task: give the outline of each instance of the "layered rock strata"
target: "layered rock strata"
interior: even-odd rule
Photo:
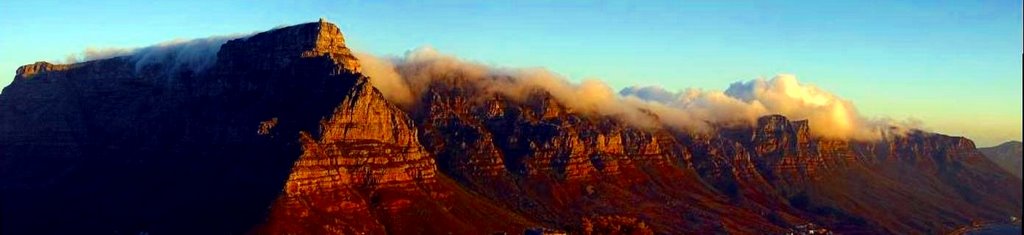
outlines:
[[[941,233],[974,220],[998,219],[1021,215],[1021,182],[979,154],[969,139],[916,131],[868,142],[827,139],[811,136],[808,123],[776,115],[762,117],[750,126],[731,126],[700,133],[666,127],[637,127],[614,117],[573,110],[541,89],[518,98],[482,91],[458,77],[435,78],[417,105],[404,110],[388,101],[363,74],[337,27],[324,21],[281,28],[226,42],[219,50],[215,64],[204,70],[174,69],[172,62],[140,64],[129,56],[64,65],[41,62],[20,67],[14,80],[0,95],[0,234],[102,233],[413,234],[479,234],[554,231],[586,234],[783,233],[811,224],[842,233]]]

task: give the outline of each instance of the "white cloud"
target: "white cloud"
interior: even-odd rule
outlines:
[[[802,84],[792,75],[779,75],[770,79],[758,79],[733,83],[725,91],[692,89],[668,90],[657,86],[639,87],[630,87],[617,92],[600,80],[588,79],[578,83],[570,82],[563,77],[543,69],[520,69],[496,68],[462,60],[452,56],[440,53],[428,46],[407,52],[403,57],[384,59],[361,53],[357,54],[364,67],[363,73],[370,77],[373,83],[389,99],[407,108],[415,107],[432,82],[457,83],[488,93],[504,95],[512,99],[522,101],[535,91],[546,91],[563,104],[577,112],[612,116],[640,126],[658,125],[693,131],[707,131],[719,126],[752,125],[758,117],[773,114],[781,114],[795,120],[806,119],[810,121],[812,133],[819,137],[870,140],[880,138],[884,132],[916,127],[917,123],[867,118],[859,114],[852,102],[812,85]],[[657,118],[652,117],[649,113],[655,114]]]

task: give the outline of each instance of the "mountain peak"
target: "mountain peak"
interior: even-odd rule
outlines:
[[[197,39],[182,43],[160,44],[148,47],[132,49],[125,53],[103,58],[86,58],[87,61],[100,60],[123,56],[133,57],[132,63],[164,64],[165,67],[174,67],[178,64],[187,64],[204,63],[205,61],[189,61],[211,57],[210,64],[215,61],[234,68],[254,68],[273,69],[282,68],[295,59],[304,58],[327,57],[342,70],[351,73],[358,72],[361,66],[345,43],[344,36],[336,25],[322,18],[317,21],[279,28],[244,37],[229,40],[225,42],[216,37]],[[19,67],[16,73],[16,80],[28,79],[40,74],[66,70],[84,65],[81,63],[57,64],[41,61]],[[204,55],[207,51],[217,54]],[[136,64],[136,69],[144,67]]]
[[[65,65],[40,62],[20,67],[17,78],[0,97],[0,234],[110,233],[195,233],[324,234],[338,233],[457,234],[559,232],[587,234],[638,233],[801,233],[825,229],[845,233],[935,233],[975,221],[993,221],[1021,214],[1021,194],[1020,173],[1020,144],[1014,153],[1016,170],[1003,170],[981,157],[969,139],[913,130],[873,142],[811,137],[809,121],[774,115],[760,117],[750,125],[712,125],[707,131],[684,128],[634,126],[629,120],[577,111],[551,89],[522,89],[515,94],[492,90],[515,84],[517,78],[500,74],[430,73],[417,106],[403,111],[373,86],[369,77],[358,73],[359,67],[337,26],[323,19],[232,39],[199,39],[176,46],[134,50],[129,55]],[[175,66],[199,57],[210,65],[197,70],[174,70]],[[493,85],[483,86],[469,79],[496,79]],[[641,111],[655,118],[658,113]]]
[[[18,80],[30,78],[37,74],[42,73],[53,71],[61,71],[66,70],[72,66],[65,64],[55,64],[47,62],[42,61],[20,66],[16,71],[16,81]]]
[[[279,68],[296,58],[308,58],[325,56],[330,58],[338,65],[351,72],[357,72],[360,68],[358,61],[345,44],[344,36],[336,25],[321,18],[319,21],[280,28],[256,34],[249,37],[232,40],[224,44],[218,54],[218,59],[225,63],[235,66],[258,68]]]

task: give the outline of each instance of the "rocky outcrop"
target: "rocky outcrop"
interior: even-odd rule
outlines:
[[[810,229],[855,233],[941,233],[972,220],[1021,216],[1021,182],[982,156],[968,139],[915,131],[867,142],[812,137],[809,123],[775,115],[761,117],[754,125],[719,127],[707,133],[656,126],[637,127],[618,118],[573,110],[542,89],[516,98],[479,89],[453,76],[433,80],[416,107],[403,110],[387,100],[362,73],[337,26],[322,21],[276,29],[226,42],[217,53],[216,62],[205,70],[173,70],[169,64],[153,63],[140,67],[128,56],[64,65],[40,62],[22,67],[0,98],[0,232],[7,234],[101,233],[412,234],[474,234],[548,232],[591,234],[780,233]]]
[[[583,220],[583,234],[620,234],[653,235],[654,233],[645,223],[634,218],[631,218],[619,216],[604,216],[591,219],[587,218]]]
[[[329,58],[333,63],[337,63],[336,72],[355,72],[360,70],[359,63],[350,50],[346,47],[344,38],[339,28],[328,22],[322,21],[307,24],[303,27],[288,27],[272,30],[273,33],[263,33],[248,37],[233,40],[223,45],[218,54],[218,64],[222,66],[250,70],[276,70],[283,69],[290,65],[292,61],[320,57]]]
[[[67,65],[53,64],[46,62],[37,62],[32,64],[22,66],[17,69],[16,74],[16,79],[28,79],[39,73],[56,72],[67,70],[69,68],[73,66]]]
[[[476,90],[455,78],[439,79],[432,84],[420,110],[415,111],[425,145],[436,156],[441,170],[472,190],[522,211],[540,221],[571,231],[583,225],[595,214],[610,218],[644,215],[639,218],[660,218],[644,224],[656,231],[683,232],[714,231],[750,231],[794,227],[812,222],[850,232],[893,233],[915,232],[940,232],[950,228],[941,221],[967,222],[972,218],[995,218],[995,214],[1019,214],[1020,203],[1009,199],[1021,197],[1010,189],[983,196],[972,191],[993,192],[974,186],[984,182],[995,181],[1002,185],[1014,185],[1004,176],[977,174],[992,166],[976,160],[972,144],[964,139],[920,132],[891,136],[877,142],[853,142],[812,137],[807,121],[791,121],[780,115],[762,117],[752,127],[725,127],[714,133],[690,133],[667,129],[636,128],[614,118],[575,112],[543,92],[518,99]],[[670,201],[686,204],[715,205],[708,207],[666,208],[637,210],[628,206],[614,208],[586,207],[591,196],[603,205],[622,200],[663,204]],[[699,223],[719,225],[714,228],[681,227],[670,218],[657,215],[663,214],[718,215],[692,218]],[[650,192],[665,192],[690,191],[691,195],[666,198],[650,197]],[[913,211],[932,211],[940,216],[916,215]],[[909,205],[893,210],[885,203],[899,203]],[[897,211],[904,216],[879,215],[887,210]],[[659,185],[663,180],[676,181],[677,185]],[[584,198],[575,198],[564,194],[583,194]],[[1004,209],[993,208],[990,204],[1004,205]],[[545,189],[547,194],[537,194],[536,189]],[[710,191],[692,191],[696,186]],[[618,191],[617,195],[608,195],[610,189]],[[970,203],[979,199],[988,203]],[[927,191],[919,185],[930,185]]]
[[[499,202],[551,227],[573,232],[583,232],[582,227],[591,217],[628,218],[650,218],[634,221],[657,231],[676,233],[711,231],[781,231],[784,220],[774,223],[757,214],[773,213],[762,207],[738,207],[706,184],[697,176],[707,165],[721,171],[730,171],[724,177],[732,182],[737,175],[732,174],[733,156],[718,152],[707,154],[722,159],[728,167],[721,168],[715,163],[690,162],[692,158],[702,162],[707,157],[694,155],[691,145],[681,142],[670,130],[638,128],[613,118],[579,113],[567,108],[548,94],[540,91],[521,101],[498,94],[487,94],[456,81],[442,79],[431,85],[420,109],[415,111],[424,145],[437,156],[439,169],[474,191]],[[751,157],[736,161],[748,164],[745,172],[756,174]],[[783,212],[780,216],[797,221],[801,220]],[[469,97],[486,97],[477,100]],[[740,146],[738,151],[747,151]]]
[[[358,62],[351,55],[338,28],[326,21],[281,28],[227,42],[219,50],[216,63],[205,71],[169,70],[166,64],[154,63],[140,68],[127,56],[68,65],[35,64],[22,67],[15,81],[0,96],[0,177],[3,234],[94,233],[340,233],[351,232],[462,233],[519,232],[534,223],[494,206],[491,202],[466,192],[445,177],[436,174],[434,160],[419,143],[415,127],[406,114],[389,103],[358,72]],[[464,226],[485,217],[502,221]],[[412,227],[406,224],[425,224],[427,219],[438,226],[431,228]]]

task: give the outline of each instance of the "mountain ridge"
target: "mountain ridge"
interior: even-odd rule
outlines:
[[[998,145],[984,148],[979,148],[980,151],[991,160],[999,165],[1004,169],[1018,177],[1021,177],[1022,172],[1022,146],[1024,146],[1020,141],[1008,141]]]
[[[46,221],[64,221],[85,231],[195,233],[199,227],[205,233],[462,233],[521,232],[538,227],[579,233],[785,233],[811,222],[839,232],[903,233],[910,232],[942,232],[975,219],[992,219],[1021,214],[1020,179],[1009,177],[976,151],[973,142],[965,138],[918,132],[871,142],[823,139],[811,135],[807,121],[792,121],[781,115],[763,116],[751,127],[723,127],[712,133],[693,133],[661,127],[646,130],[613,118],[575,112],[541,89],[521,99],[479,90],[455,76],[430,86],[419,106],[407,112],[383,97],[346,46],[340,28],[322,21],[276,29],[226,42],[217,53],[217,63],[203,71],[167,71],[167,62],[137,69],[126,56],[69,65],[38,63],[21,67],[16,78],[0,95],[0,175],[3,233],[55,233],[71,231]],[[157,211],[170,217],[153,216],[146,211]],[[195,219],[196,211],[213,211]]]

